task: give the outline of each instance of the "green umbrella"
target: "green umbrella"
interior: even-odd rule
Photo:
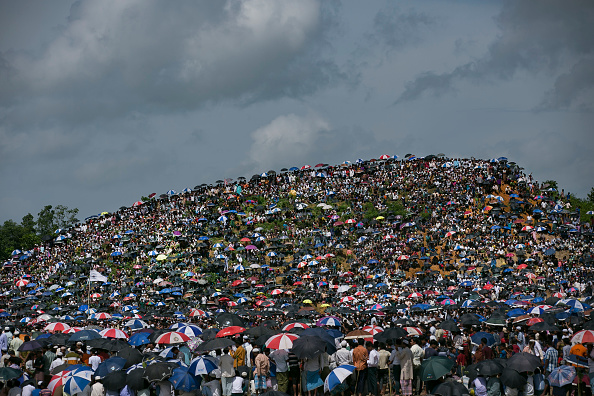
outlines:
[[[450,372],[455,362],[447,357],[439,356],[433,356],[426,360],[422,363],[420,371],[421,379],[423,381],[435,380],[445,375]]]
[[[0,381],[5,381],[16,378],[20,377],[23,374],[21,370],[14,369],[14,368],[7,367],[3,367],[1,368],[0,369]]]

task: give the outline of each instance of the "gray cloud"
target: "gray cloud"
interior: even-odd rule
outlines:
[[[373,31],[367,35],[367,39],[373,43],[380,43],[390,52],[400,49],[408,45],[416,44],[420,42],[427,28],[436,22],[436,19],[426,13],[415,10],[402,11],[397,7],[392,4],[378,11],[373,20]]]
[[[439,74],[432,71],[425,72],[408,84],[395,103],[417,99],[426,92],[439,96],[452,90],[457,81],[464,79],[479,82],[496,79],[510,80],[520,71],[550,74],[554,75],[569,69],[573,70],[558,77],[554,89],[549,92],[539,109],[558,109],[571,107],[575,98],[587,91],[591,93],[594,87],[591,77],[587,71],[591,69],[591,62],[585,60],[594,54],[594,10],[594,3],[584,0],[565,2],[549,0],[536,3],[525,1],[506,1],[495,21],[501,33],[490,46],[484,57],[457,67],[453,71]]]

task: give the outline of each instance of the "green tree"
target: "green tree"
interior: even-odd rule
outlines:
[[[0,228],[0,254],[3,260],[11,256],[11,252],[16,249],[21,249],[20,243],[23,232],[21,226],[12,220],[7,220]]]
[[[80,221],[76,217],[79,211],[77,208],[71,209],[63,205],[57,205],[54,209],[52,205],[47,205],[38,213],[37,226],[37,230],[39,235],[53,234],[56,229],[69,227]]]
[[[36,230],[35,227],[36,223],[34,217],[31,213],[29,213],[23,217],[21,223],[21,225],[25,234],[36,234]]]

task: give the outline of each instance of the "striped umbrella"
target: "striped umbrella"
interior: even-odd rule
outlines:
[[[44,331],[57,332],[62,332],[65,330],[71,329],[69,328],[71,327],[67,324],[59,322],[55,322],[49,324],[44,327]]]
[[[157,338],[155,342],[158,344],[177,344],[185,342],[190,340],[190,338],[186,334],[174,331],[170,332],[168,332],[161,335]]]
[[[580,343],[578,344],[590,343],[594,342],[594,331],[590,330],[583,330],[574,334],[574,335],[571,340],[572,344],[573,344]]]
[[[293,347],[293,343],[299,336],[295,334],[289,333],[282,333],[275,335],[271,336],[265,343],[265,347],[272,349],[290,349]]]
[[[367,325],[362,328],[362,330],[368,332],[373,335],[380,333],[384,331],[384,329],[379,326],[373,325]]]
[[[193,325],[189,324],[185,326],[181,326],[175,330],[178,331],[176,332],[182,333],[188,336],[189,337],[196,337],[202,334],[202,330],[200,327]]]
[[[324,392],[329,392],[333,390],[338,386],[344,383],[345,379],[352,374],[355,370],[355,366],[346,364],[345,365],[341,365],[334,369],[326,378],[324,384]]]
[[[294,328],[297,328],[306,329],[310,327],[306,324],[299,322],[294,322],[292,323],[287,324],[281,329],[284,331],[288,331]]]
[[[213,358],[205,356],[199,356],[192,360],[187,371],[193,375],[205,375],[218,368],[218,367]]]
[[[119,329],[112,328],[108,328],[103,330],[99,333],[102,337],[107,338],[111,338],[128,339],[128,335],[123,331]]]
[[[70,395],[74,395],[83,392],[89,385],[94,371],[90,368],[82,367],[84,368],[79,368],[73,371],[69,371],[63,384],[64,386],[64,392]]]

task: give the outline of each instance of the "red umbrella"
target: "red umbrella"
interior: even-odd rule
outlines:
[[[231,336],[236,334],[243,333],[246,329],[242,327],[238,326],[231,326],[223,329],[219,331],[216,335],[216,337],[222,337]]]
[[[540,322],[544,322],[544,320],[542,318],[538,318],[537,317],[529,319],[526,323],[527,326],[531,326],[535,324]]]
[[[155,342],[158,344],[177,344],[185,342],[190,340],[190,337],[183,333],[179,332],[172,331],[163,334],[158,337]]]
[[[293,343],[299,336],[295,334],[289,333],[282,333],[273,336],[268,339],[265,344],[265,347],[272,349],[290,349],[293,347]]]

